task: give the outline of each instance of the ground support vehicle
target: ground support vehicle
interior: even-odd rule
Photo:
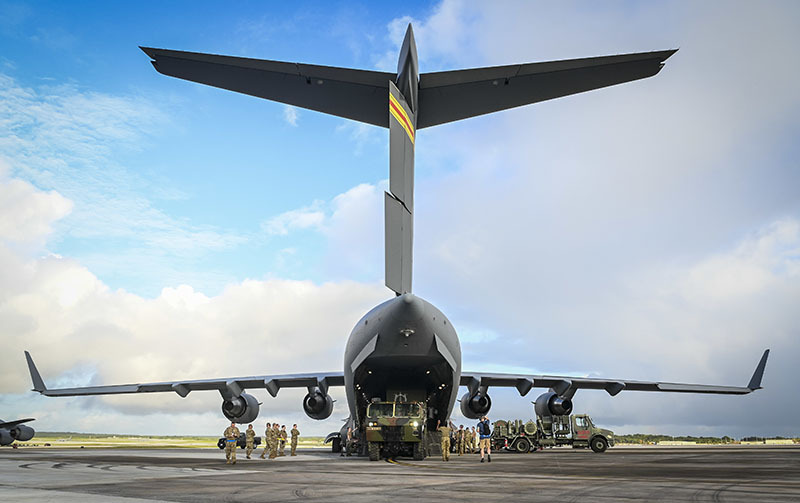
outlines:
[[[239,448],[244,449],[246,448],[246,438],[245,433],[241,432],[236,444]],[[217,445],[221,449],[225,449],[226,440],[224,437],[219,439]],[[261,437],[257,436],[254,439],[254,448],[261,444]]]
[[[536,421],[530,420],[523,424],[522,420],[506,421],[495,421],[491,440],[493,449],[499,450],[504,449],[522,453],[547,447],[570,445],[574,448],[590,448],[597,453],[603,452],[615,443],[613,432],[609,430],[596,427],[589,416],[584,414],[567,415],[539,416]]]
[[[372,402],[367,407],[365,422],[365,437],[369,459],[377,462],[381,457],[388,458],[400,455],[412,457],[416,460],[422,460],[425,456],[424,442],[425,436],[426,408],[422,402]]]
[[[490,439],[493,450],[499,450],[504,449],[522,453],[526,453],[538,447],[538,437],[539,429],[535,421],[531,420],[524,423],[522,420],[499,420],[494,422],[494,428]]]

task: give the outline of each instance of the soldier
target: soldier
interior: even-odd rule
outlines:
[[[479,444],[478,446],[479,441],[479,437],[474,426],[473,426],[471,430],[473,444],[473,448],[474,452],[478,452],[479,450]]]
[[[239,430],[233,421],[230,426],[224,430],[225,446],[226,464],[236,464],[236,450],[237,444],[240,434]]]
[[[266,427],[264,441],[264,449],[260,457],[261,459],[265,459],[267,451],[268,451],[269,447],[269,440],[271,433],[271,425],[270,423],[266,423]]]
[[[465,430],[465,445],[464,449],[466,455],[466,453],[472,454],[472,448],[473,442],[472,437],[472,433],[469,427],[468,426]]]
[[[348,427],[346,434],[345,441],[345,449],[341,452],[340,457],[351,456],[352,448],[354,443],[352,427]]]
[[[285,456],[285,447],[287,439],[287,435],[286,426],[282,425],[279,436],[279,452],[278,456]]]
[[[438,430],[441,434],[441,443],[442,461],[449,461],[450,447],[450,436],[452,429],[448,426],[444,425],[440,425],[440,422],[437,422]]]
[[[254,448],[255,435],[255,431],[252,424],[250,424],[247,429],[245,433],[246,441],[246,455],[247,459],[251,459],[251,453],[253,452]]]
[[[278,455],[278,445],[280,434],[279,426],[278,423],[273,423],[273,427],[271,437],[271,441],[269,459],[275,459]]]
[[[299,436],[299,431],[297,428],[297,424],[294,424],[291,433],[291,456],[296,456],[296,450],[298,442]]]
[[[464,426],[461,424],[457,433],[457,445],[458,455],[460,456],[464,454],[465,440],[465,435]]]

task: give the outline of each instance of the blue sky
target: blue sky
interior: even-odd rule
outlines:
[[[729,2],[568,3],[502,2],[485,5],[449,1],[388,6],[374,3],[238,3],[234,10],[206,3],[127,4],[0,1],[0,324],[8,356],[32,350],[49,382],[86,384],[339,369],[348,331],[365,311],[390,295],[383,283],[382,192],[388,172],[387,131],[159,75],[138,45],[270,59],[393,71],[405,26],[413,21],[422,72],[673,48],[681,49],[655,78],[421,131],[417,140],[415,291],[447,313],[460,333],[466,369],[743,384],[764,347],[773,348],[764,391],[745,398],[586,393],[576,403],[603,424],[624,431],[730,434],[797,434],[795,422],[777,415],[765,424],[758,408],[782,402],[786,413],[800,413],[800,406],[790,382],[791,362],[799,356],[797,306],[800,302],[800,266],[799,71],[786,63],[800,44],[798,7],[792,2],[770,2],[767,9]],[[48,400],[30,395],[22,357],[0,370],[0,406],[5,416],[36,415],[42,429],[169,433],[216,431],[218,396]],[[259,418],[276,417],[318,433],[338,428],[338,414],[322,424],[300,419],[299,396],[282,393]],[[532,398],[497,391],[495,414],[528,418]],[[220,348],[232,343],[251,349],[235,360],[219,358]]]

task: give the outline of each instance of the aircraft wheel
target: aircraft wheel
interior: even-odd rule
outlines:
[[[342,448],[341,439],[339,438],[333,438],[331,442],[332,448],[332,452],[334,453],[338,453],[342,452]]]
[[[608,446],[606,439],[600,436],[595,436],[591,441],[590,446],[593,452],[598,453],[602,453],[606,451]]]
[[[527,439],[523,438],[519,438],[515,445],[515,447],[517,452],[522,453],[527,453],[529,452],[531,447],[530,443]]]
[[[368,452],[370,461],[378,461],[380,458],[380,447],[379,443],[375,442],[368,442]]]

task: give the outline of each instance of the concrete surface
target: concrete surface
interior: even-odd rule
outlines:
[[[236,466],[225,465],[222,451],[199,449],[86,449],[82,450],[0,449],[0,501],[29,502],[53,501],[90,503],[101,502],[290,501],[342,501],[353,502],[454,500],[487,502],[504,501],[716,501],[743,502],[800,501],[800,447],[766,447],[614,448],[602,455],[583,450],[555,449],[526,455],[495,453],[491,463],[480,463],[477,455],[454,456],[449,463],[429,458],[419,463],[406,459],[370,462],[364,458],[341,458],[324,450],[305,450],[301,455],[274,460],[246,459],[241,454]]]

